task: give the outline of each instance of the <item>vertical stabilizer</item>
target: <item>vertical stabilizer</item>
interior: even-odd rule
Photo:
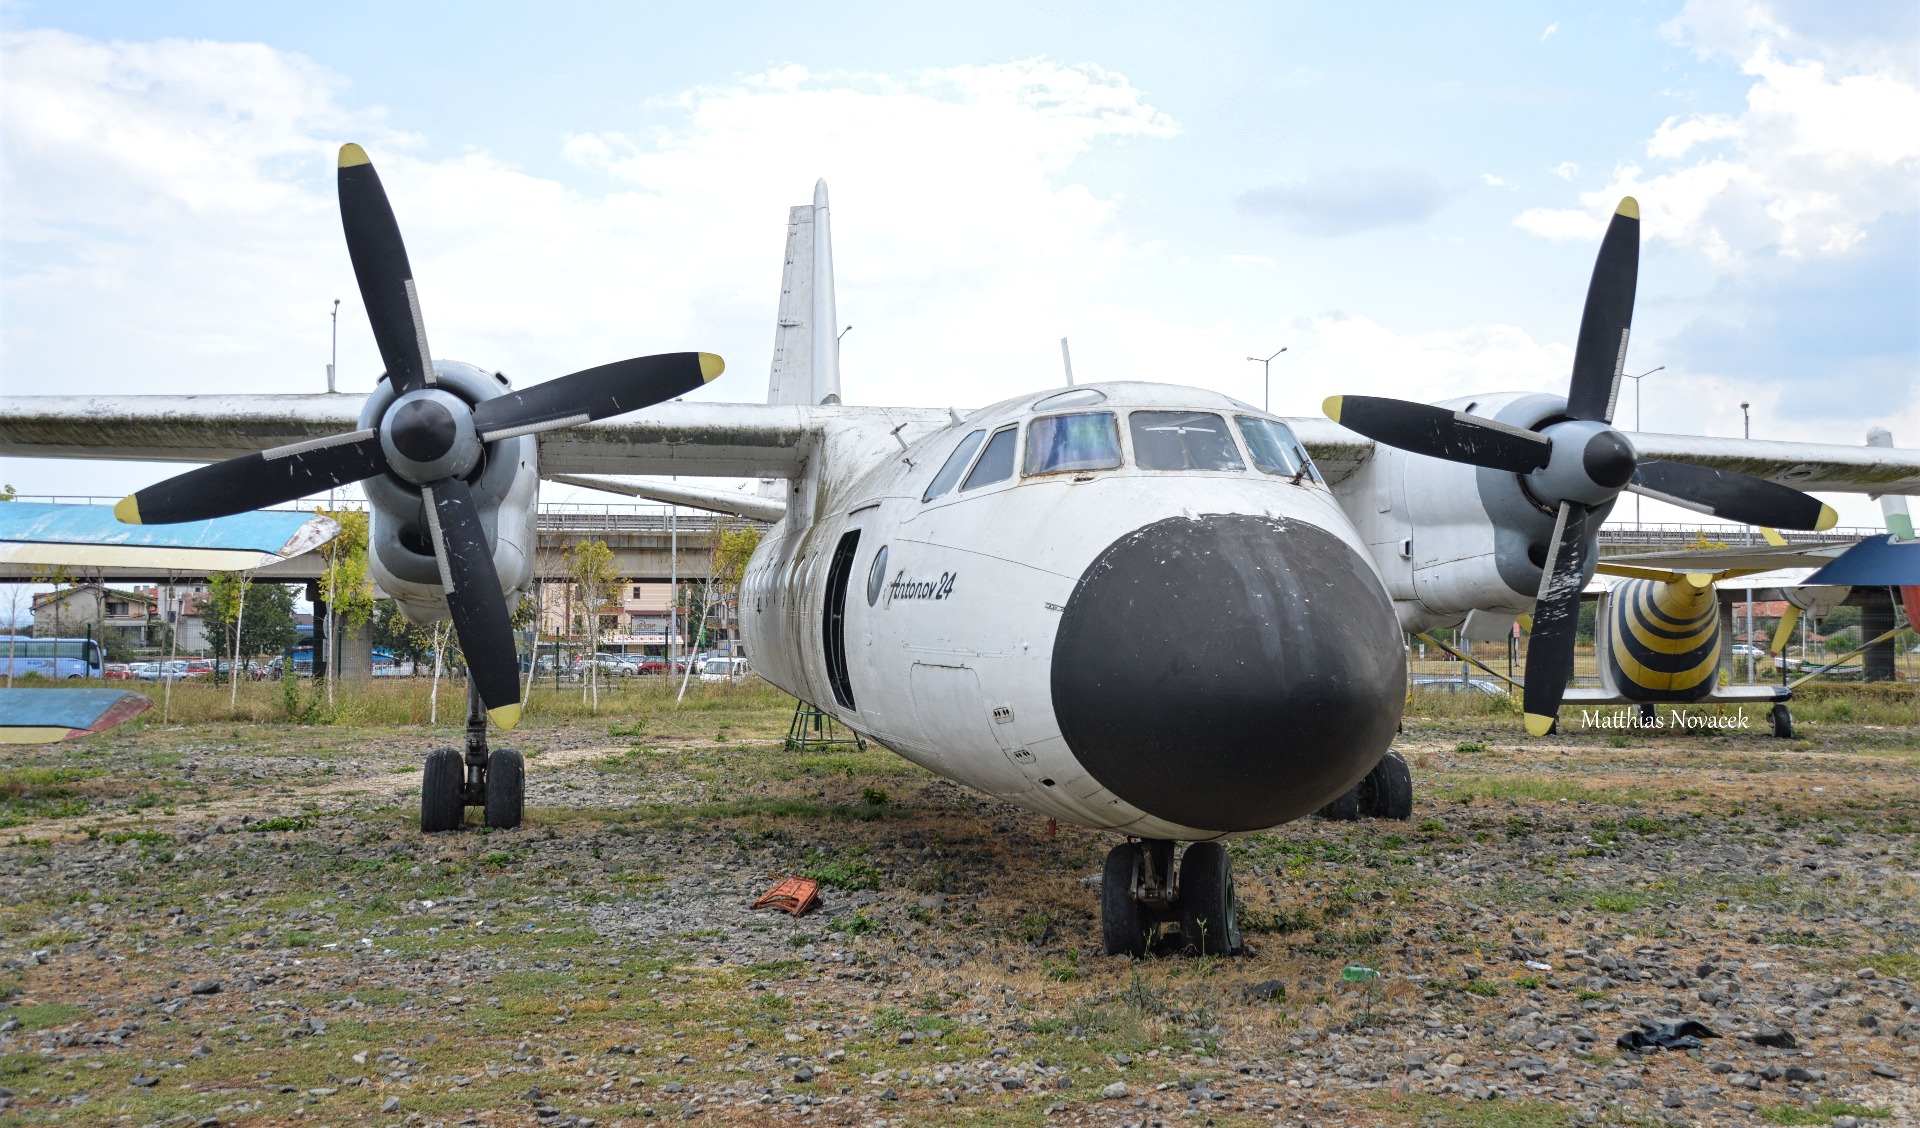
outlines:
[[[815,404],[840,402],[839,343],[834,287],[827,186],[823,179],[816,184],[813,204],[793,207],[790,212],[768,402],[774,404]]]
[[[780,298],[768,396],[768,404],[810,404],[814,402],[812,391],[812,352],[811,337],[813,273],[813,230],[814,208],[809,204],[790,209]]]
[[[835,295],[827,184],[822,178],[816,182],[813,204],[812,305],[814,331],[811,340],[813,361],[812,382],[815,403],[841,403],[839,361],[839,332]]]

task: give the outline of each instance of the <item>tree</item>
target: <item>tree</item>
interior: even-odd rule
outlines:
[[[318,550],[328,564],[318,583],[321,598],[327,602],[330,621],[325,632],[331,653],[326,656],[327,685],[330,708],[337,671],[337,631],[342,624],[349,630],[363,627],[371,621],[374,608],[373,588],[368,571],[369,522],[367,513],[359,510],[318,511],[336,522],[340,528],[339,535]]]
[[[406,618],[394,600],[378,600],[375,605],[372,620],[372,642],[375,647],[385,649],[398,660],[404,660],[417,665],[424,659],[430,659],[433,643],[432,629],[415,624]]]
[[[587,540],[576,545],[566,554],[567,568],[583,611],[589,644],[588,687],[583,693],[590,692],[594,706],[597,710],[598,670],[597,659],[601,612],[606,605],[613,600],[620,582],[614,568],[612,550],[601,540]]]
[[[293,592],[284,585],[271,583],[243,583],[238,573],[216,573],[209,577],[209,590],[206,605],[206,634],[216,654],[226,656],[234,654],[234,627],[239,623],[238,654],[241,664],[254,656],[283,653],[298,642],[298,629],[295,618]]]

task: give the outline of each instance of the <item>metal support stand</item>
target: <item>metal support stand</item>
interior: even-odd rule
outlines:
[[[487,741],[488,716],[484,705],[480,698],[476,682],[469,670],[467,693],[468,706],[465,736],[465,783],[462,789],[462,801],[469,805],[485,804],[485,776],[489,752]]]
[[[798,701],[783,748],[790,751],[809,751],[828,747],[852,745],[859,751],[865,751],[865,740],[857,733],[842,728],[833,716],[803,700]]]

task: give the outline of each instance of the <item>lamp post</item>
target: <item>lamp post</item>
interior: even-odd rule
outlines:
[[[1628,377],[1634,381],[1635,393],[1635,430],[1638,434],[1642,430],[1641,419],[1641,406],[1640,381],[1645,377],[1664,369],[1663,365],[1637,375]],[[1642,499],[1637,493],[1635,497],[1636,515],[1636,530],[1640,530],[1642,523]]]
[[[1273,354],[1265,358],[1247,357],[1248,361],[1263,363],[1263,411],[1270,411],[1270,364],[1272,360],[1282,353],[1287,352],[1287,347],[1282,347]]]
[[[337,349],[337,322],[340,300],[335,298],[331,314],[332,324],[332,347],[330,361],[327,367],[327,393],[334,393],[336,389]]]
[[[1752,651],[1753,621],[1753,587],[1746,588],[1745,624],[1745,635],[1744,640],[1747,646],[1747,684],[1754,684],[1756,674],[1756,658]],[[1750,403],[1743,400],[1739,405],[1743,414],[1743,438],[1751,439]],[[1747,524],[1744,531],[1743,544],[1751,545],[1752,526]]]

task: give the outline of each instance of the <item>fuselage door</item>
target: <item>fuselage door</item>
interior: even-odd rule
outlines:
[[[853,528],[842,535],[834,551],[827,575],[823,600],[822,631],[824,658],[829,684],[837,703],[844,709],[856,709],[855,699],[849,675],[845,640],[846,628],[846,597],[861,531]]]

